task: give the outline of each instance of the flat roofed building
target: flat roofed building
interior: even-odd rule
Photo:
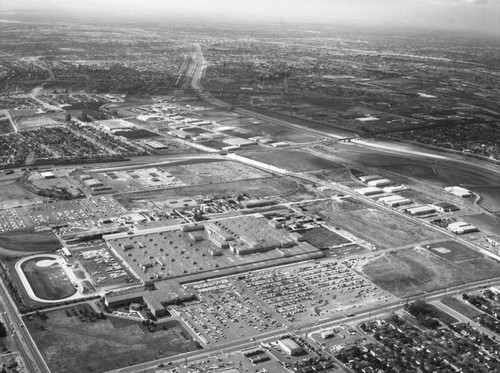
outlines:
[[[159,317],[166,316],[167,312],[164,306],[154,297],[148,294],[143,295],[143,299],[146,304],[148,308],[154,316]]]
[[[364,188],[360,188],[355,190],[358,194],[365,196],[367,196],[379,194],[383,193],[382,189],[375,187],[368,187]]]
[[[455,186],[451,186],[453,187],[446,187],[445,190],[446,191],[456,196],[458,196],[464,198],[470,197],[472,196],[472,192],[469,190],[461,187]]]
[[[383,188],[384,192],[388,193],[392,193],[397,192],[409,190],[407,189],[409,188],[404,185],[397,185],[395,186],[391,186],[385,187]]]
[[[378,179],[376,180],[372,180],[367,182],[367,185],[377,187],[382,187],[390,185],[393,183],[391,180],[387,179]]]
[[[432,204],[436,209],[437,211],[442,212],[448,212],[459,211],[459,208],[456,206],[450,203],[446,202],[440,202]]]
[[[278,345],[283,352],[290,356],[294,356],[299,354],[302,352],[302,348],[293,340],[291,338],[288,338],[284,339],[278,340]]]
[[[416,216],[429,214],[435,212],[436,210],[434,207],[430,206],[416,206],[418,207],[408,208],[406,211],[412,215],[414,215]]]
[[[373,175],[365,175],[359,176],[359,178],[361,181],[366,183],[367,182],[374,180],[380,179],[382,178],[378,175],[377,175],[371,174]]]

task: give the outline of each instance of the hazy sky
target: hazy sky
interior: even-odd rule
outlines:
[[[500,37],[500,0],[0,0],[0,9],[24,8],[43,9],[50,11],[71,9],[76,10],[86,9],[102,12],[123,12],[129,15],[139,14],[170,15],[174,14],[200,16],[211,18],[227,17],[237,20],[277,21],[284,22],[290,21],[354,23],[372,25],[390,25],[417,27],[470,30],[495,34]]]

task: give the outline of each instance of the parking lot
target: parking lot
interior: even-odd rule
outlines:
[[[374,303],[386,302],[393,297],[379,288],[340,262],[330,259],[322,261],[255,272],[247,275],[241,281],[262,304],[269,306],[271,311],[275,311],[277,320],[285,319],[290,322],[316,321],[335,314],[347,311],[351,312],[355,309]]]
[[[139,282],[110,252],[104,245],[99,245],[87,249],[75,251],[76,259],[83,267],[90,277],[92,282],[98,287],[114,288],[129,284]]]
[[[179,309],[182,318],[202,341],[207,344],[221,342],[241,338],[258,334],[262,332],[281,327],[280,323],[272,318],[271,314],[258,305],[235,284],[235,279],[222,279],[188,286],[189,291],[197,292],[200,303]]]
[[[0,210],[0,232],[4,232],[16,230],[21,229],[27,227],[19,215],[16,209],[9,209],[7,210]]]

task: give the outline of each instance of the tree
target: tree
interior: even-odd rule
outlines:
[[[79,117],[78,118],[80,121],[85,122],[90,122],[91,120],[87,113],[83,111],[82,111]]]
[[[0,321],[0,338],[5,338],[8,334],[8,333],[4,325]]]
[[[72,118],[71,114],[69,113],[67,113],[65,117],[65,121],[68,122],[70,122]]]

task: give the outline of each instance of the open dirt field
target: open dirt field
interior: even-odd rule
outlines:
[[[188,185],[192,185],[216,182],[233,181],[251,179],[265,178],[271,176],[269,173],[260,170],[237,162],[225,161],[220,162],[215,162],[186,165],[169,167],[165,167],[166,170],[179,179]]]
[[[49,367],[51,372],[57,373],[80,372],[78,373],[92,372],[97,373],[128,366],[196,349],[196,342],[191,338],[186,330],[176,321],[169,321],[159,324],[151,331],[140,322],[118,319],[110,316],[106,319],[95,319],[73,310],[89,305],[80,305],[47,312],[47,321],[35,315],[32,320],[24,318],[25,323]]]
[[[500,264],[488,258],[473,259],[457,263],[440,260],[424,249],[406,249],[386,253],[378,255],[367,262],[362,268],[363,273],[369,277],[373,282],[382,288],[399,297],[405,297],[425,292],[429,292],[462,284],[500,276]]]
[[[424,241],[437,239],[443,236],[442,235],[430,229],[391,213],[385,210],[374,208],[354,199],[349,199],[341,201],[327,201],[315,203],[311,203],[303,206],[309,211],[312,211],[324,217],[331,226],[339,226],[344,229],[363,239],[376,245],[377,247],[385,249],[395,247],[417,244]]]

